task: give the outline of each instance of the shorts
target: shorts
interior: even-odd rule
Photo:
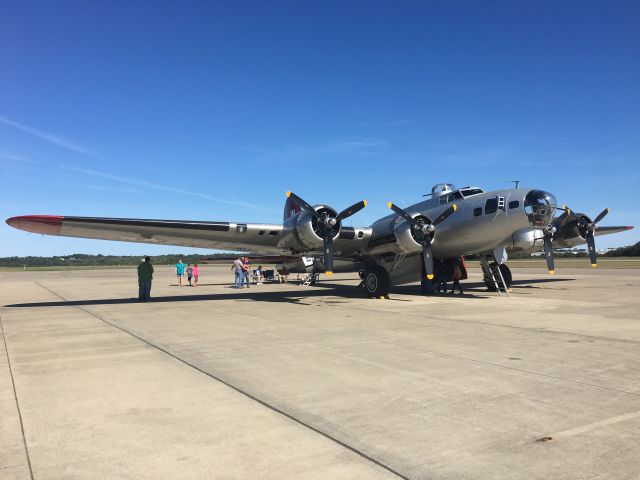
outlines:
[[[188,280],[191,280],[192,278],[192,276],[190,275],[188,275]]]
[[[185,275],[183,274],[177,274],[177,277],[182,277]]]

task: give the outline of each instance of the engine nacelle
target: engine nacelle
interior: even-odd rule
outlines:
[[[405,220],[399,217],[396,217],[390,221],[380,222],[372,226],[372,236],[368,246],[367,251],[372,254],[386,253],[390,252],[403,255],[414,254],[422,251],[422,245],[416,241],[413,235],[411,225]],[[425,223],[432,223],[428,218],[420,215],[414,218],[424,218]]]
[[[571,213],[558,227],[553,239],[554,247],[573,247],[585,243],[587,234],[586,226],[592,222],[588,216],[582,213]]]
[[[540,228],[530,228],[519,230],[513,233],[512,238],[513,242],[512,251],[527,252],[532,252],[544,248],[543,237],[544,239],[544,229]]]
[[[284,243],[294,251],[300,252],[321,251],[323,247],[323,239],[320,235],[320,230],[317,219],[309,212],[304,210],[299,213],[286,219],[284,225],[283,237]],[[316,212],[322,214],[324,213],[335,219],[337,212],[330,207],[324,205],[314,206]],[[338,237],[341,227],[340,221],[333,226],[334,240]]]

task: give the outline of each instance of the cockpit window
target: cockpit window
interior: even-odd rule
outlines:
[[[550,224],[553,218],[557,204],[555,197],[550,193],[539,190],[532,190],[525,196],[524,207],[525,211],[532,226],[546,226]]]
[[[440,205],[450,203],[456,200],[461,199],[463,198],[460,192],[458,191],[454,191],[454,192],[444,195],[443,194],[440,198]]]
[[[467,197],[484,193],[484,191],[480,189],[464,189],[459,192],[465,197]]]

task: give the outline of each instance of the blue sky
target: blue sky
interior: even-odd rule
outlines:
[[[612,209],[604,224],[639,225],[638,200],[640,140],[640,3],[607,1],[553,2],[161,2],[28,2],[3,2],[0,20],[0,218],[26,214],[50,214],[261,222],[280,222],[287,189],[314,203],[328,203],[338,209],[365,197],[370,205],[352,219],[354,224],[368,223],[387,213],[386,201],[413,204],[436,183],[474,184],[490,189],[505,187],[510,179],[553,192],[561,202],[593,216],[605,207]],[[0,227],[0,256],[82,253],[136,254],[186,251],[190,249],[39,236],[15,230],[3,223]],[[598,247],[625,245],[640,240],[639,229],[600,239]]]

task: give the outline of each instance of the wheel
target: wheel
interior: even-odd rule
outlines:
[[[512,274],[510,268],[505,264],[499,264],[499,268],[502,275],[507,288],[510,288],[512,283]],[[489,278],[487,278],[485,273],[484,283],[489,291],[496,291],[495,287],[492,283]]]
[[[365,269],[364,277],[364,286],[368,296],[375,297],[384,296],[388,294],[390,286],[390,278],[388,272],[383,267],[376,265]]]
[[[499,267],[505,283],[507,288],[510,288],[512,284],[512,274],[510,268],[505,264],[501,264]]]

